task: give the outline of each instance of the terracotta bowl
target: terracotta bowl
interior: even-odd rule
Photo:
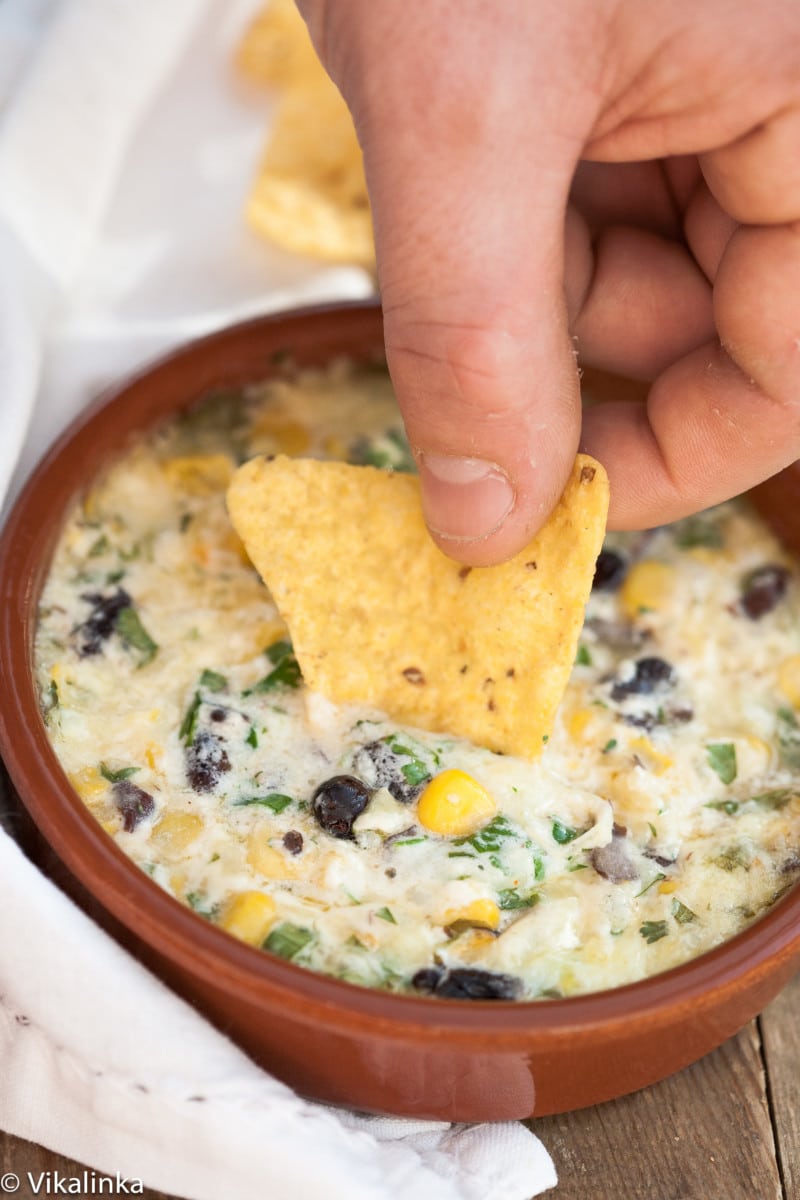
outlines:
[[[235,385],[271,375],[278,352],[289,350],[298,364],[323,364],[338,354],[364,361],[380,352],[382,332],[380,310],[358,304],[272,317],[230,328],[176,352],[102,398],[71,427],[38,468],[12,512],[0,543],[0,748],[19,799],[32,820],[28,850],[114,936],[272,1072],[307,1096],[368,1111],[465,1121],[518,1118],[571,1110],[639,1089],[692,1062],[735,1033],[775,995],[800,963],[800,889],[791,893],[756,924],[720,948],[681,967],[630,986],[577,998],[523,1003],[442,1001],[380,993],[317,975],[241,944],[172,899],[126,858],[74,794],[48,742],[33,682],[32,661],[38,597],[67,511],[98,470],[123,449],[130,438],[219,385]],[[800,506],[794,505],[794,530],[800,530]]]

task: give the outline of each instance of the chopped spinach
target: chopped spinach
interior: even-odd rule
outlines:
[[[290,805],[294,802],[293,797],[284,794],[276,793],[270,793],[264,796],[256,796],[244,798],[236,801],[234,807],[249,806],[260,806],[270,808],[274,813],[278,814],[282,812]]]
[[[682,549],[689,549],[698,547],[721,548],[724,544],[724,538],[718,525],[707,518],[699,516],[690,516],[676,525],[674,535],[675,545]]]
[[[738,812],[739,806],[739,802],[732,800],[722,800],[720,801],[714,801],[706,803],[704,807],[723,812],[730,816],[734,815]]]
[[[654,885],[663,881],[666,877],[663,872],[659,872],[636,894],[636,898],[640,897],[650,890]]]
[[[638,928],[641,935],[649,945],[668,935],[667,920],[654,920],[645,922]]]
[[[575,659],[575,665],[592,666],[592,659],[591,654],[587,646],[580,644]]]
[[[193,699],[184,716],[180,727],[178,736],[185,745],[191,745],[194,739],[197,725],[199,712],[202,702],[201,692],[195,691]]]
[[[115,770],[109,767],[104,761],[99,764],[99,772],[104,779],[113,784],[127,779],[138,772],[140,768],[136,766],[130,766]]]
[[[560,845],[567,844],[579,836],[582,831],[579,829],[567,826],[558,820],[554,820],[552,824],[551,831],[553,839]]]
[[[262,948],[285,959],[292,960],[315,940],[315,934],[311,929],[288,922],[283,922],[273,929],[262,944]]]
[[[389,923],[397,925],[396,919],[391,911],[388,907],[384,906],[376,911],[375,916]]]
[[[251,726],[247,736],[244,741],[253,748],[257,748],[258,744],[258,738],[255,726]]]
[[[199,686],[213,693],[217,693],[222,691],[228,686],[228,681],[225,676],[211,669],[204,669],[200,677]]]
[[[719,777],[723,784],[728,785],[737,778],[737,768],[736,749],[733,743],[713,743],[706,746],[708,764]]]
[[[514,888],[501,889],[498,893],[498,906],[501,910],[508,911],[529,909],[536,905],[540,898],[538,892],[531,892],[524,894],[520,894],[518,890]]]
[[[748,871],[752,863],[752,855],[746,846],[739,844],[727,847],[711,860],[717,867],[730,873],[740,868]]]
[[[131,606],[126,606],[119,611],[116,617],[115,626],[117,633],[127,645],[141,652],[142,656],[139,662],[140,667],[147,665],[157,654],[159,647],[144,627],[136,610]]]
[[[800,724],[794,711],[788,707],[782,707],[777,710],[777,734],[780,753],[783,764],[791,769],[800,769]]]
[[[696,914],[678,899],[674,898],[671,905],[671,910],[673,917],[678,924],[687,924],[696,920]]]
[[[302,680],[302,675],[290,641],[284,639],[277,642],[268,647],[265,652],[270,662],[274,664],[273,669],[255,684],[253,688],[244,694],[269,692],[278,687],[298,688]]]

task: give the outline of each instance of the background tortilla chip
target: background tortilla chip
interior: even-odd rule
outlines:
[[[278,104],[269,141],[246,206],[247,221],[255,231],[287,250],[329,261],[374,266],[373,231],[362,157],[351,116],[342,98],[319,61],[305,25],[292,0],[274,0],[249,28],[237,52],[237,65],[252,81],[284,88]]]
[[[506,564],[488,568],[466,568],[450,560],[433,544],[423,521],[417,477],[339,463],[284,458],[252,460],[237,471],[227,495],[232,521],[289,628],[307,687],[336,702],[369,703],[402,723],[461,736],[496,751],[534,758],[542,751],[570,673],[605,526],[609,486],[602,466],[580,455],[561,500],[543,529],[524,551]]]

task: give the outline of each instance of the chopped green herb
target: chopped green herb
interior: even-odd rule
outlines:
[[[55,680],[51,679],[47,690],[48,706],[48,713],[59,707],[59,702],[60,704],[58,686]]]
[[[255,726],[251,726],[245,741],[249,745],[253,748],[257,748],[258,744],[258,738]]]
[[[545,865],[543,856],[538,853],[533,854],[534,874],[535,881],[541,881],[545,875]]]
[[[252,689],[244,694],[268,692],[280,686],[295,688],[299,687],[302,677],[299,665],[294,655],[291,643],[287,640],[281,640],[268,647],[265,652],[268,658],[274,665],[273,670],[256,683]]]
[[[584,870],[588,868],[588,864],[579,862],[580,863],[570,863],[567,868],[568,872],[572,873],[577,871]]]
[[[674,898],[671,905],[671,911],[675,921],[681,924],[687,924],[693,922],[696,918],[696,914],[678,899]]]
[[[705,803],[704,807],[723,812],[730,816],[735,815],[739,808],[739,802],[732,800],[722,800]]]
[[[675,545],[682,549],[688,549],[697,547],[720,548],[724,545],[724,539],[718,526],[710,521],[698,516],[692,516],[682,521],[676,526],[674,537]]]
[[[616,738],[610,738],[602,749],[601,753],[606,754],[613,750],[617,747],[618,743]]]
[[[397,925],[396,919],[391,911],[388,907],[385,906],[376,911],[375,916],[389,923]]]
[[[489,823],[471,835],[453,839],[454,846],[470,846],[476,852],[480,854],[486,853],[495,854],[502,849],[502,845],[504,840],[515,836],[515,831],[505,816],[499,814]]]
[[[369,437],[361,436],[354,441],[349,450],[348,461],[356,465],[366,465],[381,469],[407,473],[416,473],[416,464],[405,437],[401,430],[391,429],[383,433]]]
[[[648,826],[652,836],[655,840],[658,836],[658,833],[656,827],[652,822],[648,822]]]
[[[106,585],[113,585],[117,583],[126,576],[126,570],[121,568],[110,572],[106,576]]]
[[[706,746],[708,763],[718,776],[724,785],[728,785],[737,778],[737,763],[735,746],[731,743],[713,743]]]
[[[185,714],[179,730],[179,738],[187,745],[191,745],[194,739],[198,718],[199,712],[202,702],[201,694],[198,690],[194,695],[193,699]]]
[[[546,744],[549,740],[549,735],[545,734],[546,735],[542,735],[542,742]]]
[[[315,935],[311,929],[288,922],[283,922],[273,929],[262,944],[264,949],[285,959],[294,959],[303,950],[313,942]]]
[[[580,644],[578,648],[575,660],[575,664],[577,665],[592,666],[592,658],[589,649],[584,644]]]
[[[147,665],[157,654],[159,647],[146,630],[143,625],[134,607],[126,606],[118,612],[115,623],[115,629],[125,643],[143,654],[139,663],[140,667]]]
[[[431,773],[423,763],[416,759],[401,765],[401,772],[408,783],[412,786],[416,786],[431,778]]]
[[[661,872],[655,875],[639,892],[635,894],[637,898],[643,895],[652,888],[655,884],[660,882],[666,878],[665,873]]]
[[[656,920],[654,921],[646,921],[640,926],[639,932],[649,945],[668,935],[667,923],[666,920]]]
[[[93,543],[88,552],[88,558],[100,557],[109,551],[110,545],[107,537],[103,534]]]
[[[711,860],[713,864],[730,873],[739,868],[749,870],[752,863],[752,856],[748,848],[743,845],[739,844],[727,847],[718,855]]]
[[[133,544],[129,550],[121,549],[119,551],[119,557],[124,562],[129,562],[138,560],[141,554],[141,544],[138,542]]]
[[[534,906],[538,903],[540,897],[538,892],[532,892],[522,895],[514,888],[509,888],[498,891],[498,907],[502,910],[507,911],[524,909],[528,909]]]
[[[199,686],[215,693],[221,692],[227,687],[228,681],[225,676],[211,669],[204,669],[200,677]]]
[[[179,522],[179,533],[185,533],[191,524],[193,518],[193,514],[189,512],[185,512],[181,514]]]
[[[185,899],[187,904],[199,915],[208,919],[213,919],[217,912],[218,906],[210,901],[206,894],[199,892],[191,892],[186,894]]]
[[[392,846],[400,846],[418,844],[426,841],[426,837],[417,837],[413,838],[398,840],[392,842]],[[451,857],[454,855],[448,855]]]
[[[581,830],[567,826],[558,820],[554,820],[552,824],[551,831],[553,839],[560,845],[567,844],[579,836]]]
[[[234,807],[247,806],[260,806],[270,808],[274,813],[278,814],[284,811],[287,807],[293,803],[293,798],[287,795],[278,793],[270,793],[264,796],[259,796],[249,797],[236,801]]]
[[[104,761],[99,764],[99,772],[104,779],[113,784],[127,779],[138,772],[140,768],[136,766],[132,766],[126,767],[116,770],[111,769]]]
[[[780,754],[784,765],[792,769],[800,769],[800,725],[793,710],[788,707],[782,707],[777,710],[777,731]]]
[[[797,792],[789,788],[773,789],[752,797],[752,802],[757,804],[763,808],[774,811],[782,809],[793,799],[797,797]]]

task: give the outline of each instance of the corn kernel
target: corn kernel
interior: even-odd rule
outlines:
[[[304,454],[310,446],[310,434],[306,426],[278,411],[267,410],[259,419],[251,432],[252,439],[266,439],[270,449],[290,456]]]
[[[418,819],[423,826],[433,832],[448,836],[458,836],[470,834],[489,821],[496,811],[496,803],[486,790],[473,778],[465,772],[455,769],[450,769],[439,774],[427,785],[418,802]]]
[[[660,611],[669,600],[674,586],[675,572],[673,566],[653,560],[644,560],[632,566],[620,590],[620,603],[625,614],[632,619],[639,615],[642,610]]]
[[[284,879],[296,877],[297,871],[293,863],[283,854],[269,844],[264,832],[256,830],[248,836],[246,858],[249,866],[256,872],[269,879]]]
[[[495,902],[487,898],[479,898],[464,906],[446,910],[443,916],[442,923],[445,927],[457,924],[491,930],[496,930],[500,922],[500,911]]]
[[[84,801],[88,804],[99,798],[104,797],[108,794],[109,784],[94,767],[86,767],[77,772],[69,774],[68,778],[73,788]]]
[[[665,880],[659,884],[657,891],[662,894],[670,894],[676,891],[678,887],[678,880]]]
[[[224,906],[218,922],[221,927],[240,940],[252,945],[261,945],[276,917],[276,905],[272,897],[258,891],[247,891],[232,896]]]
[[[229,483],[233,473],[234,465],[230,458],[223,454],[177,456],[165,461],[162,468],[169,483],[177,489],[194,496],[207,496],[224,490]]]
[[[778,686],[794,708],[800,709],[800,654],[791,656],[783,662],[778,672]]]
[[[195,814],[175,812],[166,812],[155,825],[149,838],[166,856],[177,856],[186,851],[189,846],[202,832],[203,824],[201,817]]]
[[[571,737],[578,740],[583,735],[591,721],[596,716],[596,711],[590,708],[579,708],[570,717],[568,721],[568,731]]]
[[[631,740],[629,744],[631,749],[643,760],[645,765],[656,775],[662,775],[674,765],[674,760],[669,756],[658,750],[647,738],[641,736]]]

